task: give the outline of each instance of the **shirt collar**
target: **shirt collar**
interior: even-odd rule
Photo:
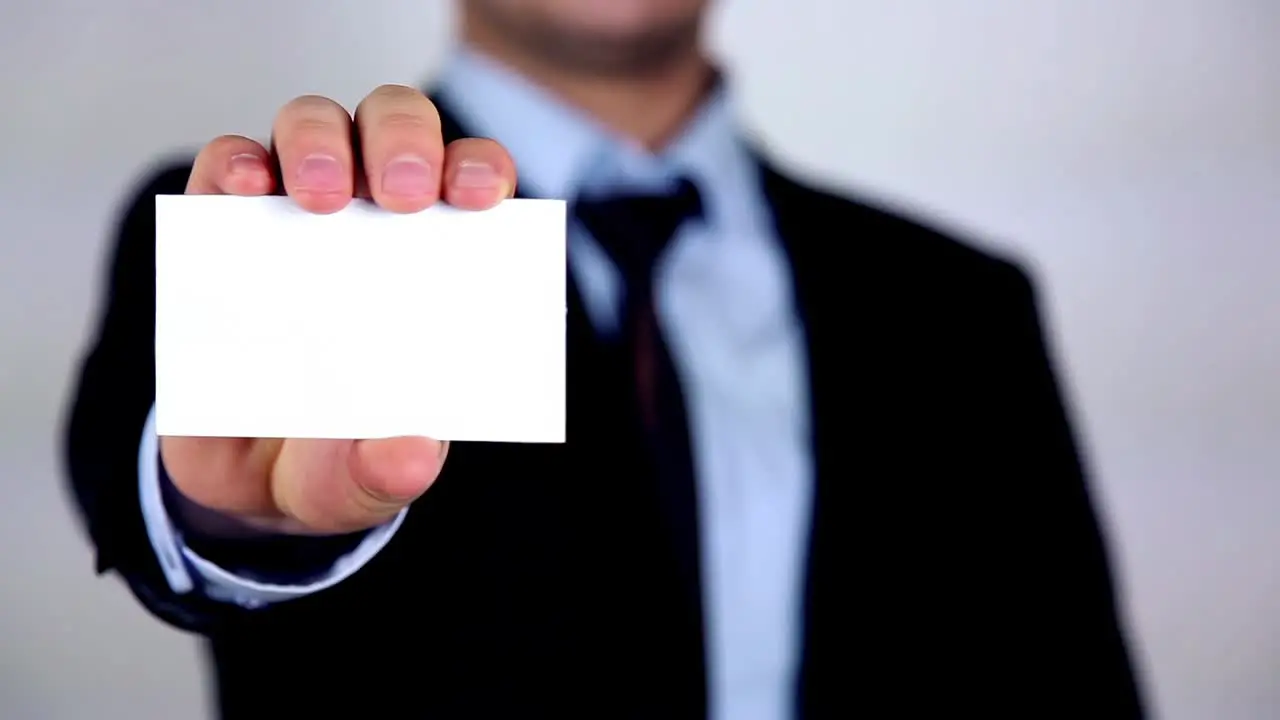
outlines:
[[[684,174],[697,183],[702,192],[707,220],[720,226],[741,218],[736,209],[744,205],[759,207],[754,158],[735,124],[727,86],[722,82],[686,128],[662,153],[654,154],[611,131],[508,68],[465,47],[452,56],[439,79],[438,97],[469,131],[498,140],[510,151],[518,169],[521,184],[536,196],[564,199],[613,190],[658,188]]]

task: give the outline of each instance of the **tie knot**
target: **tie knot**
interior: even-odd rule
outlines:
[[[629,288],[637,291],[636,283],[651,284],[654,266],[685,221],[700,217],[703,211],[700,193],[692,181],[684,177],[666,193],[612,195],[579,199],[574,204],[573,213],[619,268]]]

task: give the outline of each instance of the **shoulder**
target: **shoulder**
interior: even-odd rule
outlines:
[[[887,290],[909,291],[918,297],[947,296],[957,299],[1034,302],[1035,277],[1022,260],[996,250],[966,232],[864,194],[837,190],[826,184],[770,167],[765,167],[766,187],[781,230],[797,259],[823,269],[849,267],[853,262],[863,266],[858,274],[879,279],[876,284]],[[816,269],[811,275],[822,276],[828,273]]]

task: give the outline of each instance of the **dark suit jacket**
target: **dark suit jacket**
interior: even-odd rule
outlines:
[[[800,184],[761,159],[760,179],[790,261],[809,352],[817,487],[805,587],[802,670],[795,699],[802,718],[911,717],[938,710],[998,717],[1138,718],[1142,713],[1100,532],[1046,347],[1032,285],[1021,269],[898,215]],[[72,486],[98,555],[98,572],[117,571],[147,609],[165,622],[208,637],[223,717],[298,716],[409,717],[595,717],[695,718],[706,715],[701,625],[696,588],[679,570],[696,550],[662,530],[660,502],[617,432],[621,388],[601,381],[581,301],[571,292],[567,445],[456,444],[441,477],[382,553],[348,581],[312,596],[254,612],[170,592],[143,527],[137,488],[137,447],[154,391],[154,195],[182,193],[190,165],[183,163],[155,174],[132,200],[118,232],[103,315],[79,381],[66,444]],[[448,137],[463,133],[446,121]]]

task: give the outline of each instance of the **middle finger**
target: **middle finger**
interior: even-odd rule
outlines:
[[[291,101],[280,111],[273,128],[273,141],[278,158],[285,190],[298,204],[313,212],[326,213],[338,211],[350,203],[353,193],[353,153],[351,145],[351,117],[342,106],[326,97],[304,96]]]
[[[382,207],[397,212],[415,212],[439,200],[444,152],[438,111],[430,100],[417,90],[407,86],[385,85],[377,89],[361,102],[355,113],[362,162],[371,196]]]

